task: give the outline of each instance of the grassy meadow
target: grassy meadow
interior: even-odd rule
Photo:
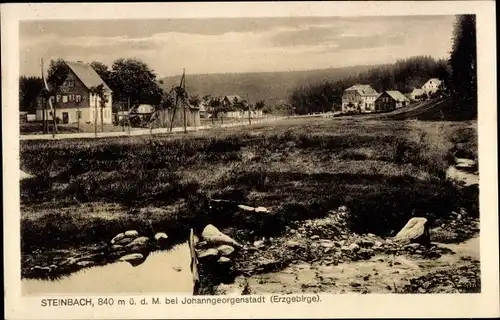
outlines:
[[[350,226],[353,231],[389,235],[399,230],[412,215],[426,215],[432,220],[445,217],[460,205],[477,214],[477,198],[466,197],[463,192],[445,179],[445,172],[455,155],[477,158],[476,122],[365,121],[317,119],[290,119],[275,123],[222,130],[155,136],[49,141],[21,141],[20,168],[36,177],[21,181],[22,248],[24,253],[46,248],[70,248],[108,241],[116,234],[126,229],[135,229],[147,234],[163,231],[175,239],[185,239],[190,226],[199,231],[209,222],[218,227],[239,230],[234,236],[252,238],[279,234],[286,225],[298,220],[319,217],[344,204],[351,211]],[[209,198],[234,200],[240,203],[270,208],[272,213],[249,215],[211,210]]]

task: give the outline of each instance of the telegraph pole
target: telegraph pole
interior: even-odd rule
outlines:
[[[251,117],[250,113],[251,113],[250,109],[251,107],[248,97],[248,91],[247,93],[247,97],[248,113],[248,117],[249,125],[251,125]]]
[[[185,90],[185,70],[183,67],[183,79],[184,81],[182,85],[183,90],[182,91],[183,96],[182,99],[183,110],[184,126],[184,132],[187,133],[187,126],[186,111],[185,96],[186,91]]]

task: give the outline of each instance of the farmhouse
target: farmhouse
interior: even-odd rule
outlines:
[[[428,94],[436,93],[441,85],[442,81],[436,78],[430,78],[422,87],[422,89]]]
[[[362,112],[362,113],[375,111],[375,101],[379,94],[369,85],[360,84],[356,84],[346,89],[343,94],[342,99],[342,113],[355,112]]]
[[[410,101],[399,91],[384,91],[375,101],[375,110],[378,112],[391,111],[398,108],[404,107],[409,104]]]
[[[102,115],[102,122],[107,124],[112,123],[112,91],[104,82],[91,66],[80,61],[76,62],[65,61],[69,71],[67,77],[62,86],[58,88],[52,100],[56,113],[55,117],[64,123],[74,123],[81,121],[93,123],[97,119],[98,123],[101,123],[101,113]],[[91,92],[91,88],[101,85],[103,85],[105,102],[101,112],[101,100],[99,96]],[[46,102],[39,96],[37,105],[36,116],[36,120],[43,120],[43,106]],[[47,103],[45,109],[45,119],[52,120],[53,116]]]
[[[412,100],[420,100],[421,98],[425,93],[425,91],[424,90],[419,88],[415,88],[410,94]]]
[[[234,105],[241,101],[243,109],[248,107],[248,102],[239,95],[229,95],[223,97],[222,101],[222,105],[224,109],[229,111],[224,112],[223,116],[226,118],[245,119],[249,117],[248,110],[243,110],[238,107]],[[250,118],[262,118],[263,116],[262,110],[250,110]]]

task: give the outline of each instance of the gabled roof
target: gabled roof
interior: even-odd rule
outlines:
[[[426,92],[422,89],[420,88],[415,88],[411,93],[411,95],[421,95]]]
[[[399,91],[393,90],[395,91],[384,91],[395,100],[398,101],[408,101],[408,99]]]
[[[361,95],[362,95],[369,96],[367,95],[373,96],[377,96],[378,94],[376,90],[374,89],[369,85],[360,84],[356,84],[346,89],[345,91],[351,91],[355,90],[356,91]]]
[[[64,61],[72,71],[83,83],[87,89],[103,84],[106,91],[112,91],[92,67],[88,64],[80,62]]]
[[[233,102],[235,98],[239,101],[243,101],[244,100],[241,96],[237,95],[228,95],[224,97],[227,98],[231,103]]]
[[[431,81],[433,81],[439,84],[442,82],[440,79],[436,78],[430,78],[424,85]]]

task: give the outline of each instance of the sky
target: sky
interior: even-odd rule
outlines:
[[[20,75],[40,76],[40,59],[48,60],[59,58],[71,61],[100,61],[110,66],[117,58],[137,58],[145,62],[161,77],[179,74],[185,67],[187,74],[212,73],[305,70],[386,63],[417,55],[428,55],[438,58],[447,58],[451,49],[451,44],[454,16],[388,16],[382,17],[318,17],[260,18],[151,19],[119,20],[52,20],[22,21],[19,28],[20,52]]]

